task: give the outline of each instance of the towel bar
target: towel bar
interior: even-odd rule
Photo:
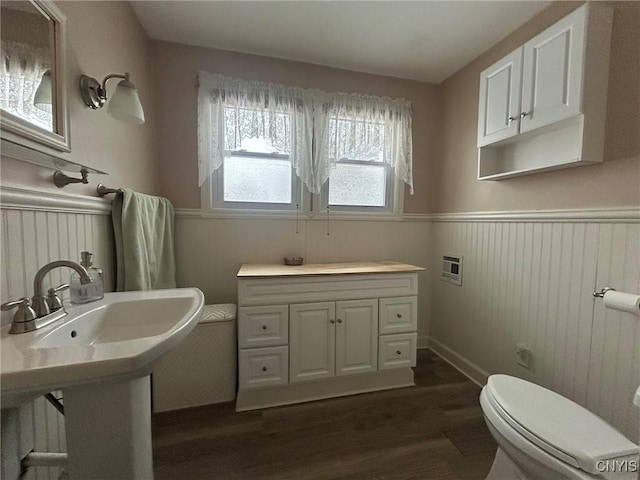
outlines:
[[[123,190],[121,189],[117,189],[106,187],[104,184],[100,183],[97,186],[97,192],[100,197],[104,197],[108,194],[120,192]]]

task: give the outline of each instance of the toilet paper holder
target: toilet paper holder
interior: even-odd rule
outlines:
[[[615,291],[615,289],[610,287],[605,287],[599,292],[593,292],[593,296],[599,298],[603,298],[607,291]]]

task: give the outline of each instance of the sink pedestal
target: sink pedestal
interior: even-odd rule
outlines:
[[[112,479],[127,480],[143,479],[148,480],[153,479],[151,424],[150,376],[116,383],[106,382],[64,389],[64,399],[68,460],[68,472],[71,480]]]

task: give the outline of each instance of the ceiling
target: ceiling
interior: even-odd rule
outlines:
[[[132,5],[142,25],[153,39],[262,55],[432,83],[440,83],[549,5],[549,1],[255,1],[133,1]]]

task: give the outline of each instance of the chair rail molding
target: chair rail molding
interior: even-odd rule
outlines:
[[[111,201],[103,198],[74,194],[34,190],[11,186],[2,186],[0,189],[0,205],[2,209],[19,210],[34,210],[64,213],[94,214],[103,215],[110,215],[111,211]]]

